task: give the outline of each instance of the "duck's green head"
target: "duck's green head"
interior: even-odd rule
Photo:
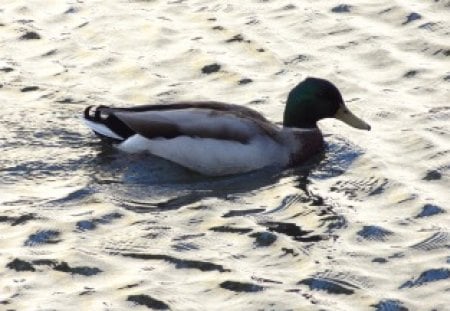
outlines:
[[[284,114],[283,126],[287,127],[308,128],[317,128],[317,121],[325,118],[336,118],[351,126],[359,129],[370,130],[370,125],[354,115],[345,105],[342,96],[336,86],[327,80],[309,77],[299,84],[289,93]]]

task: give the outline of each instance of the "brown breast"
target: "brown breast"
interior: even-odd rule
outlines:
[[[314,131],[299,131],[294,132],[295,139],[299,141],[301,146],[300,150],[292,154],[290,162],[291,165],[296,165],[307,160],[314,155],[318,153],[323,149],[324,145],[323,136],[320,130],[318,129]]]

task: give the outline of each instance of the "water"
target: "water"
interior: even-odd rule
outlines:
[[[448,5],[443,1],[409,3],[356,1],[349,5],[325,1],[286,3],[278,1],[229,2],[193,1],[95,1],[91,3],[11,1],[0,4],[0,260],[0,310],[145,310],[149,309],[202,310],[448,310],[450,256],[449,169],[448,45]],[[267,169],[243,175],[214,178],[203,177],[161,159],[145,155],[126,155],[102,144],[82,123],[79,117],[86,106],[103,104],[122,106],[191,99],[211,99],[248,105],[276,122],[280,122],[288,89],[309,75],[330,79],[341,89],[348,106],[372,125],[372,132],[360,132],[332,120],[320,122],[328,146],[324,152],[304,165],[284,170]]]
[[[97,288],[107,279],[114,280],[117,288],[107,290],[127,296],[127,300],[157,308],[167,305],[197,308],[204,298],[213,303],[225,303],[235,294],[249,294],[248,304],[266,305],[270,300],[274,307],[282,308],[302,297],[301,283],[316,289],[306,276],[314,272],[314,266],[323,261],[311,255],[316,249],[326,248],[346,224],[346,220],[320,191],[311,190],[313,183],[342,174],[361,153],[357,147],[337,136],[329,136],[327,150],[303,166],[285,170],[268,169],[241,175],[216,178],[204,177],[162,159],[148,155],[127,155],[99,142],[95,137],[80,126],[77,116],[80,106],[60,105],[49,107],[41,112],[26,110],[19,114],[17,106],[6,107],[1,121],[4,126],[2,144],[2,211],[1,226],[6,230],[1,240],[19,249],[5,258],[12,277],[6,282],[14,282],[14,274],[20,275],[27,271],[43,276],[29,286],[46,286],[49,294],[60,295],[59,285],[48,281],[44,276],[61,278],[63,273],[73,276],[72,290],[80,289],[79,296],[90,295],[106,290]],[[160,294],[137,296],[119,288],[132,288],[135,283],[144,285]],[[155,298],[176,289],[177,297],[163,301]],[[57,307],[57,302],[49,297],[45,301]],[[7,302],[15,299],[4,297]]]

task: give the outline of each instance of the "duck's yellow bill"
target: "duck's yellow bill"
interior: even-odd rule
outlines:
[[[366,130],[370,131],[371,127],[371,126],[361,119],[359,118],[355,115],[344,105],[342,105],[338,110],[335,115],[334,117],[351,126],[355,128]]]

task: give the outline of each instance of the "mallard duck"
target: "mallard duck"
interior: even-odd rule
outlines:
[[[111,143],[120,150],[130,153],[146,152],[164,158],[201,174],[216,176],[248,172],[270,166],[285,167],[301,163],[320,151],[323,147],[323,136],[316,122],[322,119],[334,117],[358,129],[370,130],[370,125],[357,117],[347,108],[337,87],[327,80],[308,77],[292,89],[288,95],[282,127],[270,122],[261,114],[249,108],[233,104],[209,101],[201,102],[183,102],[140,106],[129,108],[116,108],[104,106],[90,106],[84,110],[84,121],[99,137]]]

